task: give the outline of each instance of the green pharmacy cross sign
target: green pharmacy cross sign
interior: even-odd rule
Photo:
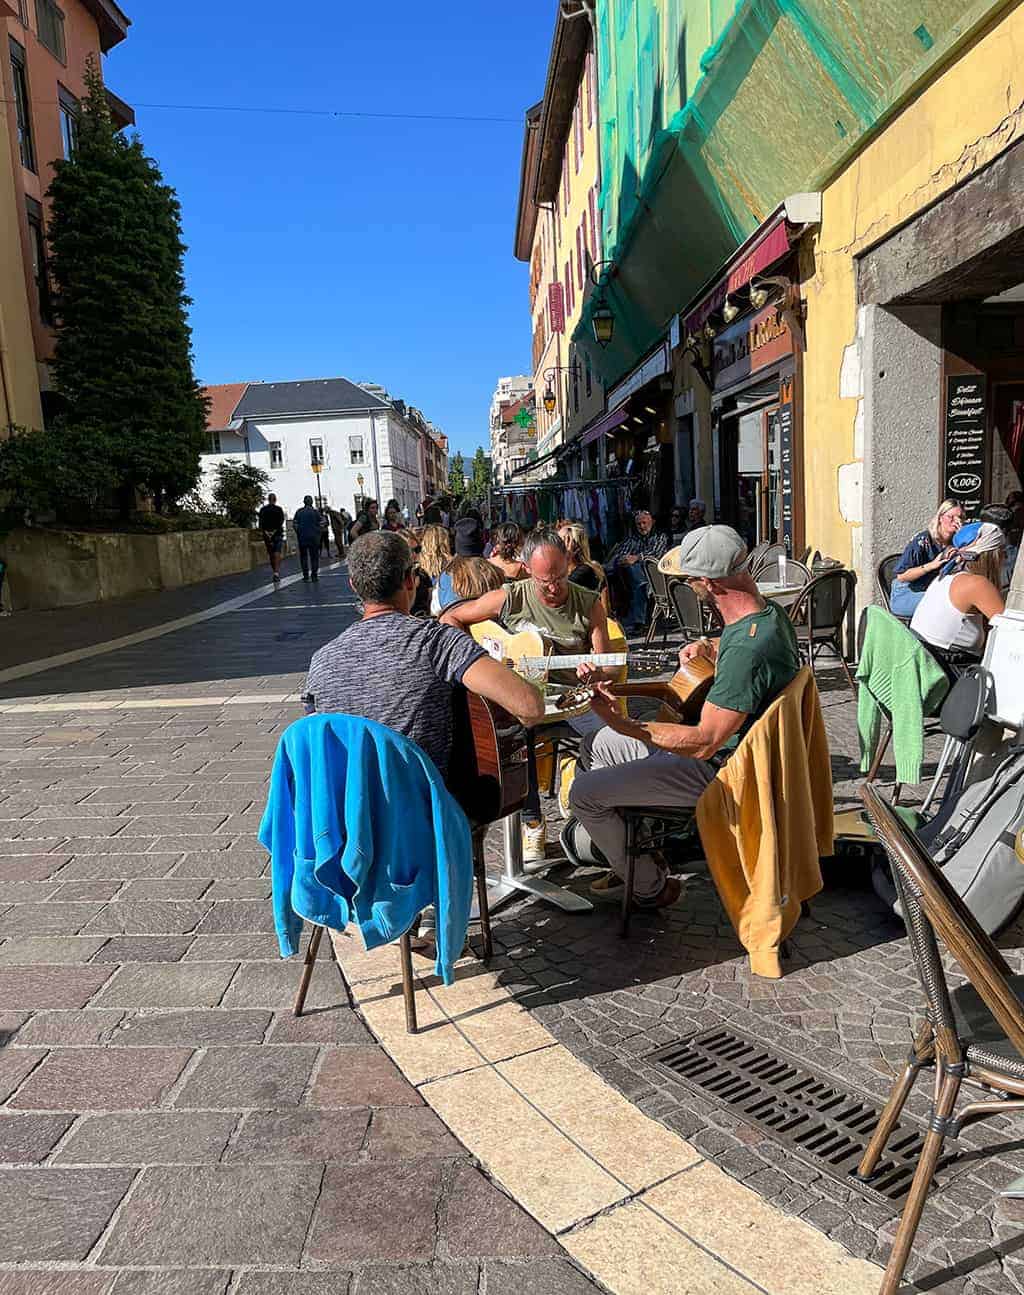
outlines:
[[[515,416],[514,421],[520,426],[525,429],[532,427],[534,423],[533,415],[526,408],[521,408]]]

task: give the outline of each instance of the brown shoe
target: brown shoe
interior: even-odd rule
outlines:
[[[679,878],[670,876],[666,880],[659,894],[652,899],[644,901],[635,900],[634,904],[637,909],[647,911],[655,911],[670,907],[677,903],[681,895],[682,889],[682,883]]]

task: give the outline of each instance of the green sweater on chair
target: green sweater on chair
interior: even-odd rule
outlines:
[[[856,676],[858,683],[858,728],[862,773],[868,770],[881,735],[883,712],[891,717],[897,782],[913,785],[920,783],[923,758],[923,727],[925,719],[937,713],[950,687],[948,676],[927,649],[902,622],[881,607],[867,607],[866,631]]]

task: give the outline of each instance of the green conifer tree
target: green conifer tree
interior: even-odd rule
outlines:
[[[482,447],[477,447],[472,461],[471,474],[471,487],[470,492],[474,499],[483,500],[487,498],[490,492],[491,480],[490,463]]]
[[[57,338],[53,370],[56,388],[66,405],[61,419],[67,430],[94,438],[97,454],[109,462],[123,512],[131,511],[136,489],[153,495],[159,508],[175,501],[196,486],[205,439],[206,402],[193,373],[184,276],[180,208],[176,195],[137,138],[127,139],[112,122],[98,66],[91,59],[86,70],[87,86],[73,158],[58,162],[49,192],[51,271],[56,292]]]
[[[465,468],[463,456],[457,452],[454,457],[450,459],[449,468],[449,490],[452,496],[459,498],[465,493]]]

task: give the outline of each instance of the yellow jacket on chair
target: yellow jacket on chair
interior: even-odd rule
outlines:
[[[805,666],[749,731],[697,803],[697,823],[710,870],[726,911],[757,975],[781,978],[779,948],[800,917],[801,904],[823,888],[819,858],[833,853],[833,802],[830,755],[818,694],[812,671]]]

